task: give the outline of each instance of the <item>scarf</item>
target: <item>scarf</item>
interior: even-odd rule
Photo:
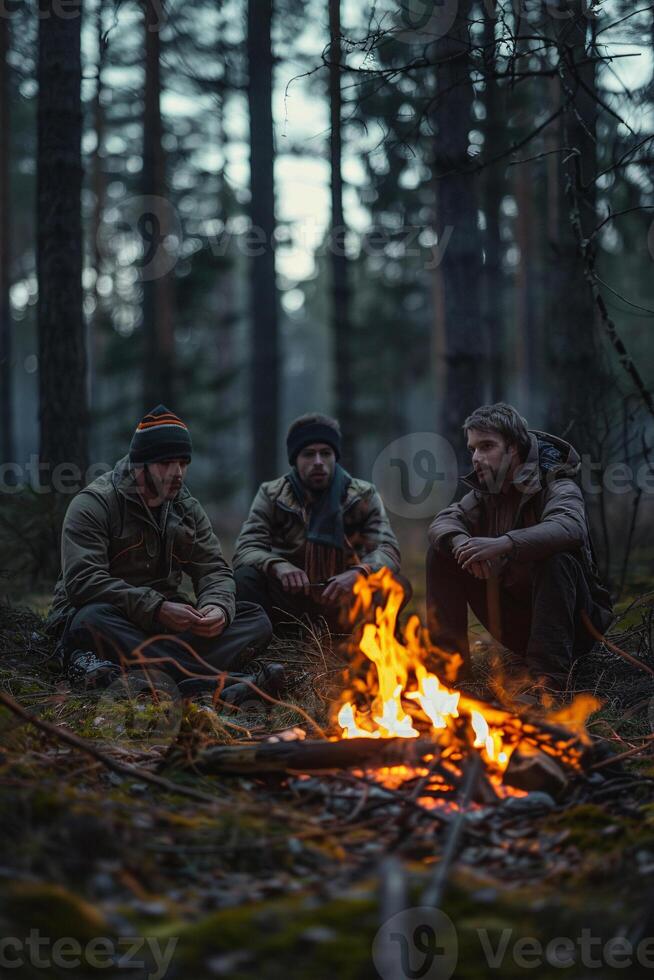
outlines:
[[[310,502],[309,519],[306,541],[304,569],[311,583],[323,583],[346,569],[346,545],[342,507],[342,501],[351,481],[350,476],[337,462],[333,478],[328,488]],[[299,503],[304,507],[310,499],[295,467],[286,476]]]

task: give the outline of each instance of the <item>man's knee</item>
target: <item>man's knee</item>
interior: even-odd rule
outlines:
[[[253,566],[242,566],[234,570],[234,577],[238,599],[244,601],[252,601],[252,596],[259,594],[267,588],[267,577],[263,572]]]
[[[576,576],[580,567],[579,562],[576,556],[570,552],[557,552],[535,563],[534,573],[537,579],[545,577],[551,578],[568,580]]]
[[[114,622],[121,616],[116,607],[108,603],[90,603],[77,610],[70,624],[70,631],[93,628],[97,629]]]
[[[236,615],[242,625],[248,629],[248,645],[259,647],[266,647],[273,637],[273,626],[264,609],[258,604],[247,601],[238,601],[236,607]]]

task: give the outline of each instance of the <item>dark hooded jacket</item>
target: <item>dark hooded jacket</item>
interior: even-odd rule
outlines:
[[[429,527],[429,542],[439,550],[450,554],[455,536],[478,537],[499,537],[507,534],[513,544],[513,550],[495,566],[503,585],[519,599],[530,595],[534,564],[558,552],[573,552],[580,559],[593,599],[607,611],[611,610],[610,596],[598,577],[582,491],[575,480],[581,466],[579,455],[569,443],[555,436],[530,429],[531,445],[526,460],[517,473],[509,492],[490,492],[480,484],[474,471],[461,481],[471,489],[462,499],[440,512]]]
[[[229,625],[235,614],[235,586],[232,570],[222,554],[220,545],[205,511],[184,485],[164,510],[159,524],[138,491],[133,471],[126,456],[109,472],[96,479],[72,499],[64,519],[61,548],[62,571],[56,586],[48,627],[55,634],[63,628],[71,611],[92,603],[108,603],[117,607],[132,622],[148,633],[156,630],[158,610],[164,600],[177,598],[190,601],[182,592],[183,572],[191,579],[198,608],[216,604],[224,610]]]

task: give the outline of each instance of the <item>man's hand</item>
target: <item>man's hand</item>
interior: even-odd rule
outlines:
[[[356,569],[351,569],[333,577],[329,581],[320,596],[320,601],[326,604],[335,604],[341,601],[345,597],[351,595],[354,584],[363,573]]]
[[[455,552],[455,557],[458,563],[464,570],[469,570],[470,565],[484,563],[489,565],[497,559],[511,551],[513,546],[510,538],[504,535],[496,538],[486,537],[472,537],[458,547]]]
[[[280,582],[285,592],[294,593],[304,592],[305,595],[310,595],[310,582],[308,577],[305,572],[288,562],[277,562],[272,567],[272,573]]]
[[[201,618],[192,628],[192,632],[196,635],[204,637],[215,637],[220,635],[226,627],[226,616],[224,611],[220,606],[214,605],[208,605],[199,610]]]
[[[188,630],[194,631],[194,628],[203,617],[201,613],[189,604],[169,601],[164,601],[159,609],[157,618],[162,625],[169,630],[176,633]]]

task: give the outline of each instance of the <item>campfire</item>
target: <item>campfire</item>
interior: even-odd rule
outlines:
[[[296,785],[317,786],[309,774],[348,774],[426,812],[464,807],[470,802],[489,804],[539,791],[560,799],[573,778],[584,773],[592,753],[585,723],[601,703],[589,695],[579,695],[563,709],[511,710],[508,702],[503,704],[476,699],[454,688],[462,657],[435,648],[419,618],[413,615],[402,629],[398,619],[404,593],[390,572],[383,570],[357,582],[353,619],[366,624],[359,629],[348,672],[348,686],[334,709],[331,732],[325,731],[305,713],[305,719],[321,737],[307,739],[303,729],[294,729],[289,737],[212,746],[193,762],[197,771],[245,773],[284,772]]]
[[[584,725],[589,715],[599,707],[597,699],[581,694],[564,710],[546,712],[537,723],[495,705],[473,699],[452,687],[463,661],[459,654],[447,654],[431,645],[428,633],[415,614],[401,631],[397,623],[404,591],[388,570],[383,570],[355,584],[356,602],[352,616],[365,622],[354,661],[361,668],[336,715],[341,739],[417,739],[413,758],[420,758],[420,746],[424,745],[423,765],[380,767],[375,776],[380,782],[394,787],[409,780],[423,780],[421,804],[434,806],[437,800],[454,793],[461,780],[466,761],[475,750],[482,759],[486,777],[496,796],[522,795],[539,782],[551,786],[555,767],[547,765],[547,756],[566,772],[581,771],[583,754],[590,742]]]

